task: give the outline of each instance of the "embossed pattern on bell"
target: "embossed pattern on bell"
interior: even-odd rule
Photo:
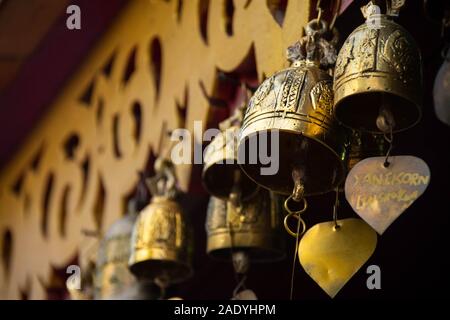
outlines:
[[[136,222],[132,235],[132,250],[129,262],[130,270],[140,279],[148,279],[153,280],[158,278],[167,280],[171,284],[178,283],[187,279],[192,275],[191,263],[192,253],[192,236],[187,219],[179,204],[174,199],[164,196],[154,196],[150,204],[142,210]]]
[[[420,120],[422,100],[422,69],[420,51],[413,38],[403,27],[389,19],[386,15],[377,14],[367,17],[377,22],[374,26],[368,21],[353,31],[344,43],[338,55],[334,75],[334,101],[336,117],[346,126],[354,129],[372,132],[380,132],[375,123],[381,106],[386,106],[391,109],[396,125],[393,132],[404,130],[413,126]]]
[[[239,155],[247,160],[240,164],[246,174],[262,186],[278,193],[290,194],[293,187],[292,176],[292,170],[296,168],[303,172],[303,182],[305,186],[305,195],[321,194],[329,191],[336,187],[344,178],[345,134],[337,125],[333,113],[333,101],[332,78],[315,63],[310,61],[303,60],[294,62],[293,67],[282,70],[263,82],[250,100],[245,116],[241,131],[241,137],[239,147]],[[271,143],[268,144],[269,154],[278,154],[280,166],[278,172],[274,175],[262,175],[260,171],[261,163],[251,163],[249,153],[253,146],[258,146],[258,136],[262,133],[268,133],[268,140],[273,139],[273,132],[279,132],[279,150],[271,150]]]
[[[208,207],[206,223],[207,241],[207,253],[212,257],[219,260],[225,260],[230,261],[233,252],[244,251],[249,257],[252,262],[263,262],[276,261],[282,259],[285,254],[285,245],[283,235],[281,231],[281,214],[282,210],[280,197],[266,190],[261,189],[258,193],[250,199],[242,204],[242,208],[239,209],[234,206],[231,201],[226,201],[215,197],[211,197]]]

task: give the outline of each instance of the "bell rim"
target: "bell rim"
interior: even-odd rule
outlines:
[[[237,158],[222,159],[225,163],[228,160],[232,160],[237,163],[230,164],[224,163],[217,163],[217,162],[209,164],[202,172],[201,181],[203,188],[212,196],[218,198],[222,200],[228,200],[231,192],[231,188],[229,188],[229,192],[217,192],[214,188],[210,188],[206,182],[207,177],[207,172],[212,168],[219,165],[226,165],[235,167],[235,170],[240,170],[245,176],[244,178],[248,179],[249,178],[243,171],[239,164]],[[242,198],[242,202],[248,200],[254,197],[258,193],[259,189],[259,185],[255,184],[253,191],[246,194],[243,193]],[[253,183],[255,181],[249,180]]]
[[[259,232],[252,232],[253,235],[260,235],[260,246],[242,245],[237,245],[232,248],[227,243],[231,243],[229,229],[225,228],[220,228],[209,234],[207,240],[207,254],[212,260],[223,262],[230,262],[232,252],[240,251],[244,251],[248,253],[252,263],[268,263],[282,261],[286,256],[284,248],[284,244],[281,233],[275,231],[267,232],[270,230],[262,230]],[[249,232],[237,232],[235,236],[247,238]],[[253,252],[258,251],[265,258],[256,258]],[[275,244],[278,244],[279,249]]]
[[[278,131],[293,134],[297,136],[302,136],[308,139],[310,139],[331,151],[334,157],[339,164],[340,178],[336,180],[337,182],[327,189],[323,191],[313,192],[309,192],[305,189],[305,196],[313,196],[322,195],[332,191],[337,187],[344,181],[345,177],[345,166],[344,162],[336,151],[325,143],[318,139],[304,134],[294,130],[280,129],[275,129]],[[249,175],[245,169],[246,164],[240,164],[242,170],[252,181],[261,187],[267,190],[275,193],[279,195],[290,195],[291,193],[282,192],[277,190],[273,190],[266,186],[260,183],[250,175]],[[261,130],[251,132],[240,138],[238,145],[238,154],[242,145],[252,136],[256,134]],[[274,129],[267,129],[267,131],[271,131]]]
[[[137,271],[138,268],[147,269],[149,265],[153,263],[176,264],[183,268],[183,276],[179,276],[175,278],[170,280],[170,284],[178,284],[183,282],[189,279],[194,275],[194,271],[190,263],[181,259],[178,260],[174,259],[167,259],[149,258],[148,249],[142,249],[138,251],[146,251],[142,253],[148,258],[146,259],[135,259],[138,252],[134,252],[129,261],[128,266],[131,273],[138,279],[156,279],[156,276],[145,276]],[[133,258],[136,261],[132,261]]]

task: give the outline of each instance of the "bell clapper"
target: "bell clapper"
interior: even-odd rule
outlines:
[[[249,269],[250,265],[250,258],[248,254],[244,251],[237,251],[232,253],[232,260],[233,268],[236,279],[237,284],[233,291],[233,298],[237,296],[239,292],[246,289],[245,282],[247,278],[247,273]]]
[[[383,132],[384,138],[389,144],[389,148],[388,148],[383,166],[386,168],[390,166],[389,157],[393,147],[393,129],[395,126],[395,121],[392,113],[388,105],[383,104],[380,108],[379,114],[376,120],[376,124],[379,130]]]

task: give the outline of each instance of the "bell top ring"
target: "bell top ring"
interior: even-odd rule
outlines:
[[[395,125],[392,131],[396,132],[405,130],[415,125],[421,119],[422,89],[422,74],[421,57],[419,49],[411,35],[400,25],[392,21],[392,16],[397,15],[404,1],[396,1],[397,7],[388,7],[388,15],[380,14],[379,7],[370,2],[367,6],[362,8],[363,13],[366,18],[366,22],[353,31],[344,43],[338,55],[334,75],[334,105],[336,118],[346,127],[380,134],[381,129],[377,127],[376,120],[380,113],[380,108],[388,108],[392,114]]]
[[[334,64],[336,57],[334,45],[323,38],[328,26],[324,20],[312,20],[305,29],[306,36],[288,49],[288,56],[291,66],[274,74],[260,85],[248,104],[241,131],[239,146],[239,157],[246,160],[240,162],[243,171],[258,184],[275,192],[283,194],[291,194],[294,186],[293,175],[294,171],[300,174],[305,196],[324,193],[333,190],[344,179],[345,136],[338,126],[333,113],[333,100],[332,77],[321,67],[328,68]],[[266,144],[271,156],[278,155],[279,169],[274,175],[261,175],[262,161],[250,162],[251,150],[261,146],[261,134],[267,134],[267,140],[278,139],[278,150],[271,150],[272,143]]]

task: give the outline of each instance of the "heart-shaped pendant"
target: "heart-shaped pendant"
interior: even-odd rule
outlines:
[[[345,192],[346,198],[355,212],[381,235],[416,199],[424,193],[430,181],[430,171],[427,165],[422,159],[411,156],[394,156],[389,158],[389,164],[386,168],[384,165],[385,157],[374,157],[365,159],[355,165],[348,175],[345,184]]]
[[[299,244],[299,260],[306,272],[332,299],[348,281],[372,255],[375,249],[377,241],[377,237],[376,232],[361,219],[350,218],[337,221],[338,227],[336,228],[333,221],[316,224],[306,232]]]

